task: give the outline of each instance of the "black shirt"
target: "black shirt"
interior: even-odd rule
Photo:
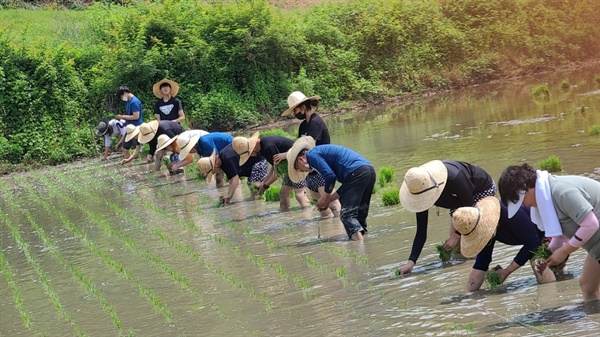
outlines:
[[[221,165],[220,167],[226,175],[228,180],[229,180],[236,176],[243,177],[251,177],[252,168],[254,164],[261,161],[266,159],[262,155],[258,155],[250,158],[241,166],[239,166],[240,157],[234,149],[231,143],[219,151],[219,155],[218,155],[221,161]]]
[[[273,156],[279,153],[284,153],[288,151],[293,145],[294,141],[286,137],[282,136],[266,136],[259,139],[261,148],[260,153],[271,165],[274,165],[273,160]]]
[[[166,103],[163,99],[160,99],[155,103],[154,108],[154,113],[160,116],[160,121],[174,120],[179,117],[179,111],[182,110],[182,105],[180,100],[172,96]]]
[[[313,113],[310,118],[309,123],[305,120],[300,124],[299,128],[298,137],[305,136],[311,136],[315,141],[317,145],[330,144],[330,137],[327,126],[321,117],[317,114]]]
[[[175,136],[180,134],[185,131],[183,127],[179,124],[175,122],[170,121],[166,121],[160,120],[158,126],[157,131],[153,139],[148,143],[150,148],[148,154],[150,155],[154,155],[156,151],[158,137],[163,134],[167,135],[171,138]]]
[[[445,183],[445,187],[438,199],[434,204],[436,206],[451,209],[462,207],[475,205],[475,195],[490,189],[494,186],[493,178],[484,170],[480,167],[468,163],[457,161],[446,160],[442,161],[448,172],[448,176]],[[416,262],[421,252],[427,237],[428,215],[428,210],[422,212],[416,213],[417,229],[410,255],[409,260]]]

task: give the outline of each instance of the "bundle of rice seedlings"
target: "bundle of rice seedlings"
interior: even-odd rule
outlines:
[[[165,165],[169,171],[171,171],[172,165],[172,163],[168,157],[163,157],[162,161]]]
[[[502,280],[500,274],[496,271],[503,268],[499,265],[498,265],[492,269],[487,271],[486,274],[486,282],[492,291],[496,289],[502,284]]]
[[[459,247],[457,246],[450,250],[449,251],[443,248],[443,243],[438,243],[440,244],[436,244],[435,248],[438,253],[439,253],[439,257],[442,262],[447,262],[451,259],[452,255],[459,252]]]
[[[253,192],[258,192],[259,188],[258,186],[253,183],[252,183],[248,185],[250,191]]]
[[[534,252],[534,254],[532,258],[530,258],[534,261],[540,259],[544,260],[551,256],[552,255],[552,251],[550,250],[546,244],[541,244]],[[567,257],[561,264],[554,266],[550,266],[549,268],[556,274],[560,274],[562,273],[568,259],[568,255]]]
[[[273,202],[280,201],[280,186],[271,186],[269,189],[265,190],[264,195],[266,201],[271,201]]]
[[[289,176],[288,175],[288,163],[287,159],[285,160],[283,160],[276,165],[275,167],[277,174],[281,177]]]
[[[218,208],[223,206],[224,205],[224,201],[223,197],[220,197],[218,201],[212,206],[210,207],[213,208]]]

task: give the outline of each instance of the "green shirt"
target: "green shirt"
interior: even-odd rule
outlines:
[[[586,177],[578,176],[561,176],[549,175],[549,183],[553,202],[563,233],[566,238],[570,239],[580,227],[579,225],[591,210],[599,220],[600,218],[600,182],[594,180]],[[600,229],[582,246],[595,260],[600,260]]]

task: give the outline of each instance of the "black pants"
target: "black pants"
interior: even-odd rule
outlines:
[[[373,166],[362,166],[355,170],[345,178],[337,192],[339,195],[339,199],[341,206],[341,211],[340,218],[346,230],[348,237],[361,230],[363,234],[367,232],[367,224],[366,219],[368,215],[373,188],[376,180],[376,174]]]

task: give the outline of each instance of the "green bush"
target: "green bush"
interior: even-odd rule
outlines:
[[[297,139],[295,137],[284,130],[280,128],[269,130],[264,131],[260,131],[259,136],[261,138],[267,136],[282,136],[293,140]]]
[[[563,90],[570,89],[572,87],[571,83],[567,80],[563,80],[560,85],[561,89],[565,89]]]
[[[550,98],[550,92],[549,88],[547,84],[542,84],[533,88],[531,93],[533,97],[533,98],[544,101],[548,101]]]
[[[382,201],[385,206],[387,206],[396,205],[400,203],[399,196],[399,189],[396,187],[387,187],[382,190]]]
[[[556,156],[552,155],[546,159],[542,160],[537,165],[541,168],[539,169],[545,170],[549,172],[560,172],[562,169],[562,161]]]
[[[394,178],[394,172],[393,168],[385,166],[379,170],[378,178],[380,187],[384,187],[393,182]]]
[[[591,125],[588,129],[588,133],[591,135],[600,135],[600,125]]]

